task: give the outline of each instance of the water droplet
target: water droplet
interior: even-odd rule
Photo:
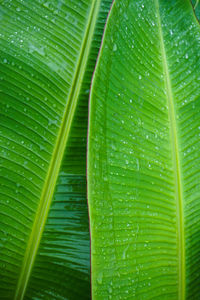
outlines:
[[[113,46],[113,50],[114,52],[117,51],[117,45],[115,43]]]
[[[97,277],[97,282],[100,284],[102,284],[103,276],[103,272],[99,272],[98,276]]]
[[[140,167],[139,163],[139,159],[136,159],[136,168],[139,172]]]
[[[46,148],[42,145],[39,145],[40,152],[41,151],[42,151]]]
[[[29,43],[29,53],[31,53],[31,54],[35,52],[42,56],[46,55],[45,54],[44,46],[36,46],[35,44]]]
[[[52,125],[56,125],[57,124],[57,120],[49,119],[48,121],[48,125],[51,126]]]
[[[129,244],[124,250],[122,255],[122,259],[125,260],[127,251],[129,247]]]

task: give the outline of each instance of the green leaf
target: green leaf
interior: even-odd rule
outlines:
[[[192,0],[192,2],[196,16],[197,16],[198,20],[200,20],[200,4],[199,0]]]
[[[86,189],[85,167],[87,122],[87,105],[91,78],[99,47],[105,21],[110,6],[111,0],[83,0],[63,1],[59,0],[49,1],[14,1],[1,2],[0,45],[0,86],[1,116],[0,120],[1,140],[1,163],[0,238],[0,294],[2,299],[82,299],[90,298],[90,253]]]
[[[189,0],[136,0],[126,1],[115,0],[107,25],[92,86],[90,113],[88,167],[88,191],[91,222],[91,251],[93,299],[199,299],[200,291],[200,244],[199,231],[200,209],[199,161],[200,153],[200,28]]]

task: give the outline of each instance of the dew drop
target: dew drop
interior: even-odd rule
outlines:
[[[113,46],[113,51],[116,52],[117,50],[117,45],[115,43]]]
[[[99,272],[97,279],[97,282],[100,284],[102,284],[103,276],[103,272]]]

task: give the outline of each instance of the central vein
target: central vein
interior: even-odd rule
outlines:
[[[174,104],[171,84],[170,77],[165,48],[161,23],[160,13],[158,0],[155,0],[156,9],[158,20],[159,33],[160,37],[163,66],[163,69],[165,77],[165,85],[169,111],[169,119],[171,132],[172,155],[174,170],[175,185],[176,201],[177,212],[178,246],[178,251],[179,273],[179,283],[178,300],[185,300],[185,244],[184,231],[183,208],[183,200],[181,180],[181,174],[179,153],[179,149],[177,133],[177,129]]]
[[[63,116],[62,124],[57,139],[47,175],[45,181],[43,189],[33,225],[29,240],[27,246],[15,294],[14,299],[17,300],[22,300],[24,297],[31,272],[40,242],[48,214],[56,183],[56,180],[58,176],[68,137],[79,95],[89,53],[93,35],[100,2],[99,0],[94,0],[92,3],[84,37],[81,48],[80,54],[67,103]]]

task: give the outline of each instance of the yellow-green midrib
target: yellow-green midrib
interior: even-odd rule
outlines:
[[[166,95],[168,108],[170,129],[171,145],[172,158],[174,177],[174,185],[176,210],[177,222],[177,245],[178,267],[178,300],[185,300],[185,284],[186,286],[185,277],[185,234],[184,230],[183,201],[183,192],[181,174],[181,169],[179,151],[179,145],[176,115],[175,105],[175,101],[172,89],[170,77],[170,73],[163,35],[161,20],[159,4],[159,0],[155,0],[155,4],[158,18],[158,23],[160,42],[161,51],[161,55],[163,63],[163,67],[165,83]]]

